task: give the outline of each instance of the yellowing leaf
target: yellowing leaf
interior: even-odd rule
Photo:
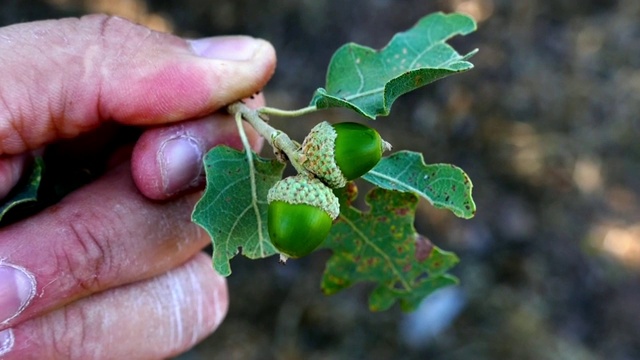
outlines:
[[[352,185],[338,192],[341,202],[341,214],[323,246],[333,250],[333,256],[328,260],[322,283],[322,289],[327,294],[333,294],[358,282],[374,282],[376,286],[369,299],[369,306],[374,312],[387,309],[399,300],[403,310],[413,310],[424,297],[441,287],[455,284],[458,280],[445,273],[459,261],[453,253],[443,251],[433,245],[425,238],[416,233],[414,226],[415,210],[418,199],[414,194],[385,190],[377,188],[371,191],[365,199],[371,210],[364,213],[349,205],[356,197],[356,188]]]

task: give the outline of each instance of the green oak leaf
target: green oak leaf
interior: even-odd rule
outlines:
[[[463,170],[451,164],[441,164],[425,165],[422,154],[409,151],[400,151],[382,159],[375,167],[362,177],[371,183],[385,189],[414,193],[428,200],[433,206],[450,210],[458,217],[471,218],[475,215],[476,207],[472,197],[472,182]]]
[[[40,157],[36,157],[32,166],[31,172],[28,179],[25,182],[21,183],[11,192],[0,206],[0,220],[2,220],[9,211],[19,205],[31,202],[35,202],[37,199],[38,191],[42,179],[42,175],[44,167],[44,160]]]
[[[355,198],[358,192],[352,183],[343,190],[336,191],[341,201],[341,212],[323,246],[332,250],[334,254],[328,260],[321,286],[324,294],[333,294],[358,282],[374,282],[376,286],[369,298],[369,306],[372,311],[386,310],[399,300],[403,310],[408,311],[415,309],[423,298],[439,288],[457,283],[457,279],[446,272],[458,262],[458,258],[452,253],[444,251],[432,245],[427,239],[416,233],[414,226],[415,213],[418,197],[411,193],[405,193],[375,188],[365,197],[371,211],[363,212],[349,205]]]
[[[465,35],[476,30],[476,23],[471,17],[455,13],[451,14],[435,13],[422,18],[410,31],[396,34],[385,48],[378,50],[352,43],[344,45],[335,52],[328,67],[325,89],[319,88],[312,98],[311,105],[320,108],[344,107],[349,108],[371,119],[389,114],[392,104],[399,96],[447,76],[469,70],[474,66],[467,60],[475,54],[477,50],[472,51],[465,55],[458,54],[446,41],[457,35]]]
[[[191,219],[206,230],[212,239],[213,249],[212,261],[217,272],[224,276],[231,275],[230,261],[241,249],[244,256],[253,259],[268,257],[277,252],[268,239],[267,226],[266,222],[268,205],[266,200],[268,191],[282,176],[285,165],[276,160],[263,159],[254,153],[241,152],[225,146],[219,146],[214,148],[205,155],[204,161],[207,181],[204,194],[195,207]]]

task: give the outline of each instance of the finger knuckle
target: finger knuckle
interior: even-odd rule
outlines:
[[[23,136],[21,131],[22,125],[24,119],[22,115],[25,111],[15,106],[24,102],[24,100],[20,101],[8,98],[5,91],[0,91],[0,124],[3,124],[0,127],[0,152],[7,154],[15,154],[22,150],[26,145],[27,141]],[[27,108],[32,107],[33,104],[29,104]]]
[[[66,275],[74,288],[78,288],[83,292],[93,293],[103,288],[102,284],[115,270],[117,273],[117,265],[113,260],[112,238],[116,235],[115,230],[117,225],[106,216],[97,214],[91,210],[75,213],[62,229],[65,234],[64,240],[56,252],[56,257],[60,274]]]
[[[48,342],[53,354],[57,354],[52,358],[77,359],[93,359],[95,354],[88,353],[97,348],[97,346],[91,346],[96,344],[96,335],[88,330],[91,322],[90,316],[83,307],[72,306],[63,308],[53,316],[48,317],[49,324],[44,324],[43,328],[48,332],[44,334],[43,338]]]
[[[131,22],[118,16],[102,15],[87,16],[89,27],[93,27],[95,35],[98,37],[97,42],[103,46],[103,50],[107,53],[115,55],[111,57],[105,57],[105,59],[110,59],[118,63],[128,62],[140,52],[140,48],[146,40],[153,38],[157,34],[148,28]],[[122,39],[127,39],[127,41],[122,41]]]

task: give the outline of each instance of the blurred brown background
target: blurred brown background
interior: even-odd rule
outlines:
[[[426,162],[451,162],[465,169],[473,181],[478,210],[476,218],[466,221],[421,203],[415,227],[440,247],[457,252],[462,262],[454,269],[462,284],[433,295],[418,312],[403,315],[397,307],[383,313],[369,313],[366,303],[369,286],[359,286],[332,297],[323,297],[318,286],[327,254],[321,253],[280,267],[275,258],[259,261],[233,260],[230,313],[218,332],[180,359],[609,359],[640,359],[640,68],[640,3],[636,0],[538,0],[534,1],[474,0],[419,1],[415,0],[169,0],[165,1],[125,0],[1,0],[0,25],[96,12],[119,14],[156,29],[191,37],[241,33],[269,39],[278,50],[279,68],[265,92],[270,105],[288,109],[306,106],[314,89],[323,85],[325,68],[333,51],[344,42],[354,41],[377,48],[383,46],[395,32],[407,30],[422,16],[434,11],[462,11],[472,15],[480,22],[478,32],[452,42],[462,54],[479,47],[474,70],[438,82],[399,99],[390,116],[372,124],[397,148],[424,152]],[[275,121],[299,141],[318,118],[357,119],[345,111],[328,111],[308,121]]]

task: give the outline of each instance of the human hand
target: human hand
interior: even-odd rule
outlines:
[[[146,128],[129,157],[116,152],[105,175],[65,197],[61,202],[25,220],[0,229],[0,355],[4,359],[59,358],[164,358],[181,353],[214,330],[225,315],[228,303],[226,282],[211,269],[210,259],[199,251],[209,243],[206,233],[190,222],[190,212],[199,195],[191,190],[202,186],[201,156],[212,146],[223,143],[239,148],[236,126],[227,115],[213,113],[224,105],[258,92],[270,78],[275,66],[274,49],[266,42],[245,37],[222,37],[189,42],[171,35],[156,33],[122,19],[103,16],[90,16],[82,18],[20,24],[0,29],[0,197],[8,193],[20,177],[31,152],[57,141],[102,132],[108,122]],[[261,145],[258,136],[247,127],[251,144],[257,148]],[[264,100],[258,95],[251,103],[260,107]]]

